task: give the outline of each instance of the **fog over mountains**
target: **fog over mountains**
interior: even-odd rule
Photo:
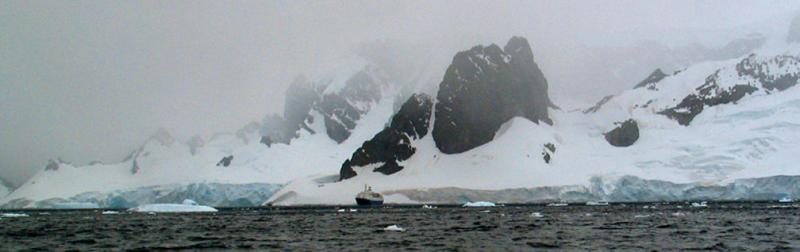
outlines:
[[[207,194],[199,203],[222,205],[295,204],[339,204],[351,201],[351,194],[366,182],[389,194],[388,202],[449,202],[464,199],[453,195],[494,196],[517,201],[599,199],[648,200],[642,188],[657,191],[667,182],[686,189],[702,183],[737,189],[724,197],[761,198],[790,193],[795,178],[779,179],[770,176],[798,174],[790,167],[792,143],[794,87],[798,76],[792,5],[713,2],[695,4],[691,11],[708,11],[708,16],[673,22],[682,8],[656,2],[621,7],[641,7],[642,13],[666,11],[663,18],[642,21],[625,12],[595,13],[588,8],[608,9],[598,2],[575,8],[577,13],[543,12],[561,7],[561,3],[500,2],[483,12],[470,4],[441,18],[428,15],[448,6],[435,4],[419,11],[401,3],[365,4],[362,10],[319,3],[306,8],[285,3],[278,6],[221,6],[206,2],[200,7],[220,7],[211,20],[202,22],[196,14],[206,9],[167,4],[147,17],[124,14],[89,32],[85,17],[106,20],[114,14],[87,14],[83,11],[111,8],[95,3],[85,10],[69,3],[51,14],[58,23],[34,13],[42,4],[14,2],[8,4],[20,13],[2,15],[24,27],[72,28],[74,32],[53,33],[71,39],[53,44],[36,33],[14,27],[1,52],[7,54],[2,82],[10,91],[4,95],[3,149],[2,166],[3,187],[13,192],[1,201],[7,207],[57,207],[77,202],[122,207]],[[745,182],[763,178],[784,183],[773,191],[741,192]],[[65,57],[41,56],[39,49],[51,45],[64,52]],[[529,196],[498,195],[496,189],[525,188]],[[141,37],[130,38],[114,33],[114,29],[141,30]],[[672,198],[711,197],[712,193],[680,194]],[[365,14],[363,18],[337,19],[341,13]],[[636,190],[619,186],[632,181],[644,184]],[[303,34],[327,28],[349,27],[314,35]],[[421,188],[443,188],[422,196]],[[153,41],[168,41],[155,51]],[[399,19],[404,13],[419,20]],[[551,29],[553,22],[560,22],[558,32]],[[274,28],[268,35],[256,32]],[[153,6],[132,6],[134,10]]]

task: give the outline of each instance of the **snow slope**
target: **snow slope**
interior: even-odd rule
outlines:
[[[109,195],[115,191],[135,191],[141,188],[164,185],[212,184],[236,184],[263,183],[279,185],[296,178],[317,174],[324,174],[337,168],[339,163],[350,155],[353,150],[383,127],[394,111],[396,93],[393,86],[385,86],[380,100],[372,104],[358,104],[367,111],[357,122],[348,139],[338,144],[326,134],[325,120],[319,112],[312,110],[307,121],[308,129],[300,129],[297,137],[288,144],[277,143],[269,146],[259,143],[261,137],[257,134],[218,134],[204,141],[202,145],[192,147],[174,139],[165,131],[159,131],[127,159],[119,163],[78,166],[60,162],[56,164],[57,169],[43,169],[12,193],[0,200],[0,206],[12,202],[14,207],[32,207],[43,201],[60,202],[80,194],[89,192]],[[223,157],[233,156],[229,166],[218,165]],[[327,79],[338,83],[342,77]],[[353,70],[348,68],[348,74]],[[327,75],[323,78],[332,78]]]
[[[278,205],[311,204],[353,204],[353,196],[366,184],[385,194],[387,203],[404,203],[413,202],[403,190],[424,194],[427,189],[444,188],[460,188],[474,190],[500,190],[514,188],[572,187],[576,191],[587,191],[594,186],[592,180],[603,179],[610,186],[623,177],[632,176],[642,179],[706,185],[724,185],[741,179],[782,175],[800,175],[800,170],[792,164],[799,163],[800,139],[800,87],[791,87],[783,91],[766,89],[760,80],[737,74],[737,64],[746,60],[764,63],[759,70],[771,78],[793,73],[800,73],[800,66],[793,63],[782,64],[779,58],[800,56],[800,50],[793,45],[776,48],[762,49],[742,58],[697,64],[656,82],[654,88],[640,88],[628,90],[610,99],[594,113],[575,111],[550,110],[554,125],[537,124],[522,118],[511,119],[498,132],[493,141],[463,153],[447,155],[437,150],[431,136],[416,140],[412,143],[417,150],[415,155],[399,164],[405,169],[388,176],[372,171],[373,166],[356,168],[357,176],[340,182],[319,179],[326,176],[305,178],[294,181],[273,196],[267,203]],[[707,106],[686,127],[658,112],[677,106],[687,95],[695,94],[711,75],[718,75],[719,91],[738,85],[748,85],[760,88],[737,102]],[[641,135],[633,146],[621,148],[610,146],[603,134],[614,128],[614,123],[631,118],[636,119]],[[542,158],[546,143],[553,143],[556,148],[549,163]],[[427,199],[436,202],[437,198]]]
[[[367,184],[383,194],[386,203],[440,202],[448,203],[470,189],[514,194],[522,190],[547,196],[542,198],[586,196],[593,200],[626,199],[652,199],[638,191],[656,187],[671,193],[692,186],[750,182],[749,178],[783,175],[800,175],[800,170],[792,166],[800,161],[800,133],[800,88],[771,89],[763,79],[741,74],[739,64],[746,61],[757,63],[757,72],[771,80],[787,74],[800,74],[800,64],[782,59],[800,57],[798,45],[771,45],[741,58],[696,64],[643,87],[631,89],[609,98],[593,112],[571,109],[550,109],[548,113],[554,124],[536,123],[520,117],[513,118],[504,123],[491,142],[458,154],[443,154],[436,146],[429,130],[427,136],[411,141],[416,154],[398,164],[405,168],[390,176],[371,171],[378,166],[353,167],[358,176],[338,182],[340,167],[362,143],[384,128],[400,103],[406,99],[390,86],[385,87],[375,104],[355,104],[366,111],[356,122],[347,139],[339,144],[327,135],[324,117],[317,109],[310,112],[306,124],[289,143],[260,144],[259,135],[249,131],[239,134],[219,134],[191,146],[174,139],[165,131],[157,133],[127,159],[119,163],[76,166],[62,162],[43,170],[0,201],[0,206],[33,207],[76,202],[94,202],[101,205],[120,199],[129,199],[138,204],[157,202],[166,193],[194,198],[195,193],[214,191],[217,195],[207,197],[206,202],[227,202],[222,197],[257,199],[249,190],[287,184],[266,202],[277,205],[318,204],[353,204],[353,197]],[[663,114],[664,110],[676,108],[690,95],[714,96],[739,85],[754,87],[755,91],[734,102],[700,106],[703,110],[684,126]],[[622,148],[610,146],[603,135],[615,127],[614,123],[634,118],[638,123],[640,137],[632,146]],[[322,90],[324,94],[336,93],[345,82],[341,73],[322,77],[322,82],[331,83]],[[717,86],[708,93],[699,92],[712,78]],[[208,186],[209,190],[184,190],[195,185]],[[343,66],[344,76],[355,71],[352,66]],[[262,187],[228,187],[247,184],[267,185]],[[536,195],[513,198],[523,200],[538,199]],[[219,165],[225,157],[232,157],[228,165]],[[456,187],[455,196],[442,192]],[[670,181],[667,187],[651,181]],[[622,192],[623,196],[612,196],[613,192]],[[435,110],[429,124],[434,125]],[[644,184],[633,187],[631,181]],[[226,190],[244,190],[230,193]]]

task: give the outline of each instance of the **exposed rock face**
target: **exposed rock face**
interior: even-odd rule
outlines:
[[[667,74],[663,73],[661,69],[657,69],[653,72],[646,78],[635,86],[634,85],[634,89],[637,88],[647,87],[649,89],[653,90],[657,90],[655,83],[656,83],[668,76]]]
[[[554,155],[556,148],[554,144],[552,143],[545,143],[542,151],[542,155],[545,162],[549,164],[551,159],[552,159],[552,155]]]
[[[610,131],[605,134],[605,139],[612,145],[618,147],[626,147],[634,144],[638,140],[639,136],[639,130],[638,125],[636,121],[632,119],[629,119],[625,121],[620,123],[619,122],[617,127]]]
[[[320,101],[320,91],[316,89],[312,83],[303,76],[298,76],[288,88],[286,92],[283,116],[273,114],[267,116],[262,120],[260,132],[262,137],[260,142],[270,147],[273,143],[281,143],[288,144],[292,139],[297,137],[297,131],[303,128],[308,128],[306,121],[310,119],[309,113],[312,109],[314,105]]]
[[[800,57],[782,55],[767,59],[760,59],[755,55],[751,55],[737,64],[735,70],[740,83],[726,88],[720,85],[720,70],[707,77],[704,84],[697,88],[697,93],[691,94],[686,97],[675,107],[658,112],[675,120],[680,124],[686,126],[699,114],[703,111],[706,106],[710,107],[718,105],[736,102],[745,96],[761,89],[767,92],[774,91],[782,91],[797,84],[800,74]]]
[[[582,111],[585,114],[593,113],[598,111],[600,108],[614,97],[613,95],[609,95],[604,97],[593,106]]]
[[[131,170],[131,174],[137,174],[140,169],[139,165],[138,164],[137,160],[134,159],[132,163]]]
[[[308,124],[313,123],[314,118],[310,112],[314,111],[319,112],[323,117],[319,119],[324,121],[327,135],[340,144],[349,137],[358,120],[371,109],[371,106],[381,100],[383,88],[388,82],[377,67],[368,64],[361,70],[356,72],[340,85],[334,85],[337,90],[325,91],[333,85],[331,80],[321,80],[313,82],[302,76],[297,77],[287,89],[283,115],[268,115],[262,120],[260,132],[262,137],[260,142],[268,146],[277,143],[289,144],[291,140],[298,137],[300,130],[305,130],[313,134],[319,133],[310,128]]]
[[[233,155],[229,155],[229,156],[224,157],[215,165],[218,166],[228,167],[231,163],[233,159]]]
[[[260,133],[262,137],[260,141],[263,144],[270,146],[275,143],[289,143],[291,139],[295,137],[295,133],[288,130],[287,123],[281,116],[273,114],[266,116],[262,120]]]
[[[368,141],[364,142],[361,147],[354,152],[351,158],[345,161],[342,166],[340,172],[340,180],[348,179],[357,175],[353,167],[357,167],[375,164],[381,164],[372,172],[380,172],[387,175],[395,173],[403,169],[398,163],[409,158],[415,153],[415,149],[411,144],[411,140],[420,139],[427,135],[432,111],[433,102],[430,96],[423,94],[415,94],[406,101],[398,112],[393,116],[390,126],[381,131]]]
[[[489,142],[493,139],[496,132],[503,123],[516,116],[520,116],[537,123],[541,121],[552,124],[546,109],[552,105],[547,92],[548,87],[546,79],[536,63],[527,40],[520,37],[513,37],[503,49],[493,44],[487,47],[477,46],[467,51],[458,52],[446,72],[437,94],[436,117],[432,134],[437,146],[442,152],[450,154],[463,152]]]
[[[59,168],[60,167],[59,162],[55,161],[51,159],[47,161],[49,162],[48,163],[45,167],[45,171],[57,171]]]
[[[287,135],[291,135],[301,128],[304,127],[310,111],[315,103],[319,101],[320,99],[318,92],[313,87],[312,83],[303,76],[300,76],[295,79],[286,92],[286,98],[283,115],[285,120],[286,128],[284,134]]]
[[[380,101],[381,97],[381,89],[384,82],[381,78],[365,71],[360,71],[346,81],[346,85],[337,93],[325,94],[316,108],[323,114],[328,135],[332,139],[339,143],[343,142],[350,136],[351,130],[355,128],[357,120],[370,109],[370,105]]]

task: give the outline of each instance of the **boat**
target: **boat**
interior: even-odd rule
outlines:
[[[784,197],[778,200],[780,201],[778,202],[783,203],[792,203],[793,201],[794,200],[788,197]]]
[[[610,203],[602,201],[600,202],[593,201],[589,201],[585,203],[587,204],[585,205],[590,206],[608,206],[609,204]]]
[[[370,186],[365,185],[365,190],[357,194],[356,198],[355,198],[357,205],[362,206],[379,206],[383,204],[383,196],[379,193],[373,192]]]

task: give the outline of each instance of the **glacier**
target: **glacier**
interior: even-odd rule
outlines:
[[[53,198],[42,200],[15,199],[3,204],[0,208],[12,209],[29,208],[107,208],[126,209],[148,204],[179,202],[185,199],[194,199],[198,204],[212,206],[246,207],[259,205],[266,200],[282,186],[277,184],[256,183],[238,184],[201,183],[192,183],[185,185],[163,185],[142,187],[128,190],[117,190],[109,192],[85,192],[68,198]]]
[[[218,212],[218,210],[212,207],[197,204],[194,200],[186,199],[181,204],[167,203],[151,204],[147,204],[135,207],[127,210],[133,212],[156,213],[174,213],[197,212]]]

